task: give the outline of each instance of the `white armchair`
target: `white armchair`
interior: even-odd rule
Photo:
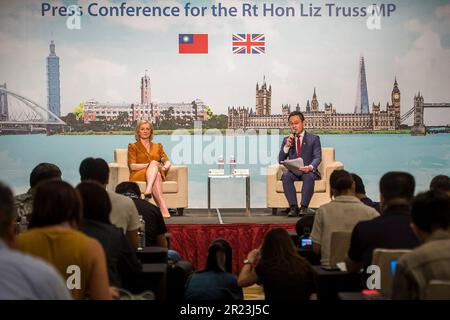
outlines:
[[[168,208],[176,208],[179,215],[183,215],[183,209],[188,207],[188,171],[187,166],[182,166],[172,165],[170,169],[167,173],[166,179],[162,185],[164,199]],[[108,190],[113,191],[118,184],[125,181],[129,181],[129,176],[130,172],[128,167],[127,154],[127,149],[114,149],[114,162],[109,163],[110,172]],[[145,191],[146,183],[144,182],[137,182],[142,193]],[[153,197],[150,201],[154,203]]]
[[[344,168],[343,164],[339,161],[335,161],[335,157],[334,148],[322,148],[322,161],[318,169],[321,175],[321,180],[315,180],[314,193],[309,206],[312,208],[317,208],[331,200],[330,186],[329,181],[331,173],[335,170]],[[278,208],[288,208],[289,205],[285,196],[281,178],[283,172],[287,170],[283,165],[277,164],[267,166],[266,187],[266,194],[267,208],[272,208],[272,213],[275,214]],[[299,204],[301,201],[301,195],[302,181],[297,181],[294,183],[297,193],[297,198]]]

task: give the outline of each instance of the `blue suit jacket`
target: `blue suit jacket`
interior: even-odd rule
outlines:
[[[322,158],[322,153],[320,140],[319,136],[305,132],[302,143],[301,152],[301,157],[303,160],[305,166],[312,165],[314,169],[313,171],[320,179],[320,174],[318,170],[318,167],[321,162]],[[280,162],[287,159],[293,159],[297,158],[296,149],[294,143],[289,150],[288,154],[285,154],[283,148],[285,144],[288,137],[284,137],[279,154],[278,160]]]

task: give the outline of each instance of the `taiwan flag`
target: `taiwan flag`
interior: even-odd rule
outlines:
[[[179,54],[208,54],[208,34],[179,34]]]

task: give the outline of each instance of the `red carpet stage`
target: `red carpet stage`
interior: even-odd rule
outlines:
[[[191,262],[196,270],[202,270],[205,266],[209,244],[214,240],[220,237],[226,239],[231,245],[233,252],[233,273],[237,275],[247,255],[251,250],[260,246],[265,235],[270,229],[277,228],[284,228],[289,231],[295,231],[295,224],[298,219],[281,216],[271,216],[270,214],[246,216],[241,215],[237,216],[231,216],[223,214],[220,219],[223,224],[218,224],[218,218],[214,210],[214,215],[197,215],[187,214],[182,217],[174,217],[167,221],[167,227],[170,234],[170,241],[171,249],[176,250],[181,256],[183,260],[187,260]]]

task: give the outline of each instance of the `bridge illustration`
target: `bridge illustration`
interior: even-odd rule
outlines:
[[[414,104],[412,108],[408,110],[405,114],[402,115],[400,119],[400,123],[404,122],[413,114],[413,126],[411,129],[411,135],[425,135],[427,132],[427,128],[424,123],[424,108],[450,108],[450,103],[429,103],[424,102],[424,99],[420,92],[414,96]],[[449,132],[447,123],[446,129],[442,129],[438,131],[434,129],[434,131],[439,132]],[[443,126],[438,126],[441,128]]]
[[[48,133],[59,128],[66,126],[66,123],[49,110],[28,98],[16,92],[10,90],[6,88],[6,84],[0,87],[0,134],[13,133]]]

